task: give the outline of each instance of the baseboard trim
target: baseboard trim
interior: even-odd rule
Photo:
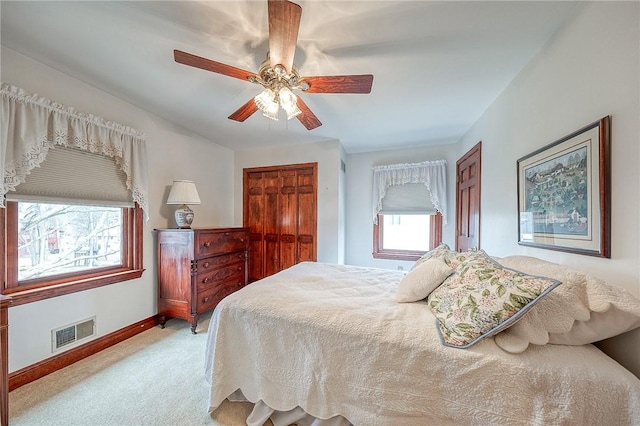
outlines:
[[[8,387],[10,392],[11,391],[83,359],[109,347],[121,342],[159,324],[159,320],[157,316],[153,316],[135,323],[74,348],[31,365],[15,371],[9,374]]]

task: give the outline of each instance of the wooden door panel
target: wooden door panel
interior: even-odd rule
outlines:
[[[244,188],[244,200],[245,204],[244,209],[245,213],[243,219],[244,226],[249,228],[250,235],[249,252],[252,254],[248,263],[248,270],[249,281],[254,281],[263,276],[263,266],[264,246],[263,242],[264,222],[264,216],[261,214],[264,209],[264,183],[262,173],[250,173],[245,177]]]
[[[281,235],[280,242],[280,257],[281,261],[280,265],[281,269],[285,269],[298,263],[296,252],[296,235],[287,234]]]
[[[316,242],[317,211],[316,202],[317,195],[315,182],[316,177],[312,168],[298,170],[297,180],[298,186],[298,248],[297,252],[298,258],[298,262],[303,261],[315,261],[317,257],[315,252]]]
[[[279,221],[280,219],[279,235],[280,233],[280,266],[282,270],[296,264],[297,260],[295,246],[297,231],[297,219],[298,213],[297,209],[296,170],[285,170],[280,172],[281,179]]]
[[[469,201],[468,230],[467,235],[469,239],[478,240],[479,224],[478,220],[479,216],[479,207],[478,205],[479,199],[476,188],[476,185],[469,188]],[[474,245],[478,248],[478,243]]]
[[[309,261],[316,261],[315,244],[314,237],[310,235],[300,235],[298,238],[298,262]]]
[[[472,249],[480,248],[480,199],[481,177],[480,173],[481,169],[481,141],[456,162],[456,251],[466,251]]]
[[[251,239],[249,246],[249,251],[250,255],[248,263],[248,281],[252,282],[259,279],[263,276],[263,271],[264,245],[262,239],[262,235],[260,235],[259,239],[255,240]]]
[[[280,180],[277,172],[272,172],[268,173],[264,173],[264,205],[261,214],[264,219],[264,233],[277,235],[279,226],[278,215],[278,199]]]
[[[467,212],[469,209],[469,193],[468,189],[459,189],[459,199],[461,212]],[[468,219],[466,215],[460,215],[459,220],[458,228],[459,228],[457,235],[459,236],[463,235],[467,235],[469,231],[469,226]]]
[[[176,237],[172,234],[163,234],[158,237],[158,265],[161,265],[162,269],[167,281],[173,285],[161,286],[159,296],[161,300],[186,301],[191,293],[191,259],[193,251],[193,240],[191,235],[186,235],[180,234]]]
[[[278,211],[278,198],[279,194],[280,180],[278,172],[263,172],[264,186],[264,208],[261,213],[264,218],[264,223],[263,240],[264,238],[263,273],[261,278],[272,274],[280,270],[280,265],[278,245],[278,234],[279,230]]]
[[[279,232],[282,235],[296,235],[297,227],[297,199],[296,188],[295,171],[283,171],[281,175],[280,201],[279,218],[280,223]]]
[[[277,234],[266,234],[264,237],[264,273],[261,278],[274,274],[280,270],[279,249],[279,243]]]

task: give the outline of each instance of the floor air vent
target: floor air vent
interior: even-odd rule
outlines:
[[[81,321],[67,326],[52,330],[52,351],[56,351],[64,347],[91,336],[95,335],[95,319],[97,318],[93,317],[86,320]]]

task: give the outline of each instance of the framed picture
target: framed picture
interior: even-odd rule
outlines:
[[[518,243],[522,245],[588,255],[610,258],[610,117],[607,116],[567,136],[517,160],[518,209],[519,221]]]

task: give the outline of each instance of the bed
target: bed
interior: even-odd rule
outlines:
[[[397,302],[398,285],[408,276],[404,272],[352,266],[304,262],[248,286],[224,299],[215,309],[209,326],[205,367],[207,379],[211,385],[209,407],[212,412],[226,399],[256,403],[246,424],[261,426],[269,417],[275,425],[332,425],[517,424],[640,424],[640,380],[591,344],[529,344],[523,349],[517,331],[499,347],[493,332],[465,349],[444,345],[438,321],[427,299],[406,303]],[[639,317],[640,306],[622,307]],[[634,328],[636,323],[631,320],[624,327]],[[561,336],[561,329],[549,335]]]

